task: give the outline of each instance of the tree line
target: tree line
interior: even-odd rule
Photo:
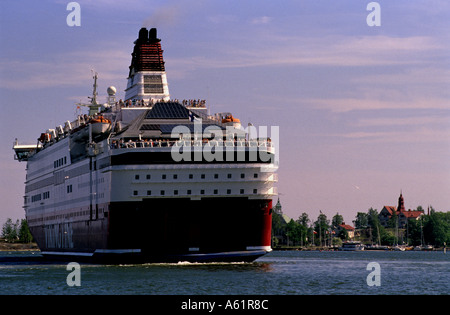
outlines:
[[[355,238],[367,244],[378,244],[382,245],[405,244],[414,246],[430,244],[439,247],[450,244],[450,212],[438,212],[430,206],[430,212],[421,216],[417,219],[408,219],[405,229],[397,229],[397,217],[395,213],[388,222],[387,227],[381,226],[377,209],[370,208],[366,213],[358,212],[354,220]],[[275,247],[279,245],[306,246],[322,246],[339,245],[350,239],[349,234],[346,230],[338,227],[343,223],[343,216],[338,213],[332,217],[331,222],[321,211],[316,220],[312,222],[307,213],[302,213],[296,221],[292,219],[286,223],[281,214],[273,212],[272,221],[272,245]],[[9,217],[2,226],[1,237],[10,242],[29,243],[33,241],[26,219],[13,221]],[[423,210],[420,205],[416,210]]]
[[[432,245],[440,247],[450,243],[450,212],[438,212],[431,206],[429,214],[425,214],[416,219],[409,218],[406,222],[406,227],[398,230],[398,217],[395,211],[387,223],[386,227],[382,226],[379,221],[378,212],[376,209],[370,208],[367,213],[357,212],[355,223],[355,228],[361,231],[361,236],[373,243],[381,243],[381,245],[403,244],[415,246],[420,245]],[[420,205],[416,210],[424,211]]]
[[[19,220],[17,219],[14,223],[11,218],[8,218],[2,227],[2,231],[1,236],[8,242],[30,243],[34,240],[29,229],[26,219]]]
[[[419,219],[408,219],[406,227],[402,229],[398,229],[397,216],[394,214],[390,219],[386,228],[380,224],[378,210],[371,208],[366,212],[358,212],[354,221],[355,233],[355,239],[366,244],[377,244],[384,245],[405,244],[414,246],[430,244],[439,247],[450,244],[450,212],[437,212],[431,206],[429,214],[420,216]],[[315,221],[311,221],[307,213],[302,213],[297,220],[292,219],[288,222],[284,221],[282,214],[274,212],[272,218],[272,245],[275,247],[280,245],[297,246],[329,246],[334,245],[339,246],[342,242],[350,239],[349,234],[346,230],[338,227],[343,223],[343,217],[338,213],[332,217],[331,222],[326,215],[321,212]],[[419,205],[418,210],[424,210]]]

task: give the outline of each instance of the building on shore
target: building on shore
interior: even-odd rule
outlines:
[[[340,234],[342,230],[345,230],[347,232],[348,238],[349,239],[354,239],[355,233],[355,228],[347,224],[344,223],[346,222],[342,222],[342,224],[338,225],[334,232],[335,232],[335,235],[339,235]]]
[[[392,206],[384,206],[379,215],[379,221],[382,226],[387,227],[390,220],[394,214],[398,217],[398,227],[403,229],[406,225],[408,219],[412,219],[419,220],[420,216],[424,215],[424,210],[406,210],[404,204],[404,199],[401,192],[398,201],[398,207]]]

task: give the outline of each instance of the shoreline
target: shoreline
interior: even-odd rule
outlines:
[[[7,251],[41,251],[35,242],[28,243],[11,243],[0,241],[0,252]],[[336,246],[336,248],[324,247],[318,247],[284,246],[276,247],[272,248],[273,251],[340,251]],[[444,251],[443,247],[438,248],[434,248],[427,251]],[[366,250],[369,251],[392,251],[392,249],[384,250]]]
[[[3,251],[40,251],[36,243],[32,242],[33,243],[10,243],[2,241],[0,241],[0,252]]]
[[[321,251],[319,252],[326,251],[343,251],[338,248],[339,247],[334,248],[330,247],[307,247],[286,246],[282,247],[275,247],[271,249],[274,251]],[[361,250],[359,251],[369,252],[373,252],[377,251],[379,252],[390,251],[394,252],[395,250],[391,248],[387,249],[369,249]],[[434,248],[430,250],[421,250],[421,252],[442,252],[444,251],[444,247],[437,247],[439,248]],[[415,250],[405,250],[405,252],[413,251]]]

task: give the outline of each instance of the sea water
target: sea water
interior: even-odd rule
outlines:
[[[62,295],[71,294],[94,295],[98,294],[119,295],[137,294],[164,295],[325,295],[369,294],[432,295],[450,294],[450,253],[445,254],[441,251],[427,252],[408,251],[404,252],[384,251],[339,252],[315,251],[274,251],[251,263],[192,263],[182,262],[170,264],[112,265],[79,264],[78,274],[74,274],[75,269],[68,268],[67,263],[57,263],[35,258],[40,256],[39,252],[0,252],[0,294],[26,295],[31,294]],[[76,286],[71,280],[75,275],[79,281]],[[374,263],[379,269],[371,268],[370,263]]]

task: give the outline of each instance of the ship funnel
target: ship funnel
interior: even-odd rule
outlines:
[[[168,86],[163,57],[163,51],[161,47],[161,41],[157,36],[157,28],[148,29],[143,27],[139,30],[138,39],[134,42],[135,44],[133,51],[127,86],[125,97],[126,100],[132,99],[145,100],[169,100],[170,96]]]

